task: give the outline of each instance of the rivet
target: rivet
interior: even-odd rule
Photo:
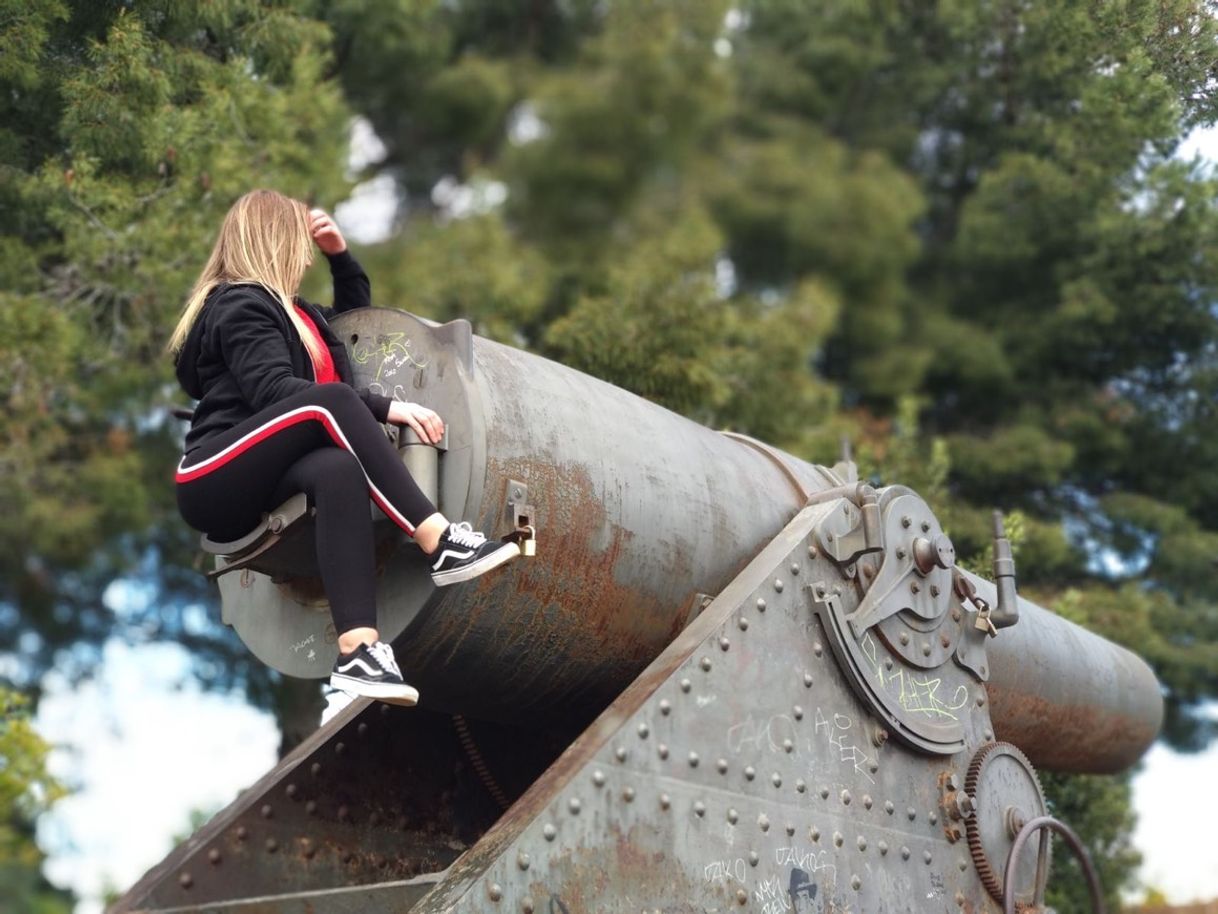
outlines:
[[[773,583],[774,590],[777,592],[782,592],[784,585],[783,581],[780,579],[776,579]]]
[[[783,740],[783,748],[786,753],[790,753],[793,752],[794,745],[792,741],[788,738]]]
[[[910,640],[910,636],[906,632],[902,632],[899,636],[899,642],[903,645],[908,645]]]
[[[924,656],[929,656],[932,652],[932,645],[928,642],[924,642],[921,649]]]
[[[725,758],[719,758],[716,763],[716,767],[717,771],[721,774],[726,774],[728,768],[728,764]]]
[[[773,773],[773,774],[771,779],[774,787],[777,788],[781,787],[782,783],[781,775],[777,772]]]
[[[248,835],[248,829],[244,826],[239,826],[236,831],[236,836],[238,841],[243,841],[247,839]]]
[[[306,859],[311,859],[315,854],[316,850],[312,840],[306,838],[301,841],[301,850]]]
[[[818,548],[814,545],[810,545],[807,550],[808,556],[813,559],[817,558],[819,554]]]
[[[930,592],[932,597],[937,598],[940,594],[940,589],[938,585],[932,584],[930,588]]]
[[[822,644],[818,641],[813,643],[813,652],[815,656],[820,657],[823,652],[823,648]]]
[[[691,768],[696,768],[699,763],[699,757],[697,753],[693,751],[691,751],[688,756],[688,763]]]
[[[798,779],[795,784],[797,792],[802,793],[806,792],[806,784],[804,780]]]
[[[748,897],[747,892],[743,889],[738,889],[736,895],[737,900],[739,904],[743,906],[747,903]]]
[[[733,825],[737,823],[738,819],[738,815],[737,811],[733,808],[729,808],[726,815],[727,821]]]
[[[986,697],[983,693],[979,693],[976,698],[976,704],[980,707],[985,705],[986,701]]]
[[[885,810],[887,814],[892,815],[895,810],[894,804],[890,801],[886,801],[884,805]]]
[[[668,810],[671,805],[671,799],[666,793],[662,793],[659,798],[660,805],[663,810]]]
[[[730,640],[726,637],[721,637],[719,641],[719,645],[721,649],[725,652],[729,650],[730,646]]]
[[[521,906],[522,914],[534,914],[535,910],[535,902],[531,897],[527,896],[522,899]]]
[[[749,851],[748,859],[750,866],[757,866],[759,862],[759,855],[754,851]]]
[[[551,823],[546,823],[543,828],[543,837],[548,841],[553,841],[557,834],[557,828]]]
[[[873,744],[877,747],[881,747],[885,745],[889,737],[888,731],[882,727],[876,727],[873,732],[872,737]]]
[[[592,781],[596,787],[600,787],[604,785],[606,779],[604,773],[599,770],[593,772]]]
[[[753,766],[749,765],[744,768],[744,775],[746,780],[750,781],[754,780],[756,772]]]
[[[627,752],[626,747],[620,746],[615,749],[615,757],[618,762],[624,762],[627,757]]]
[[[569,798],[568,807],[569,812],[574,815],[578,815],[582,808],[581,802],[578,798]]]
[[[523,871],[528,870],[531,862],[530,857],[527,853],[523,852],[518,854],[517,863],[518,868]]]
[[[669,755],[669,749],[665,744],[661,743],[657,747],[658,755],[662,760],[666,760]]]
[[[349,819],[350,815],[349,808],[345,805],[340,805],[337,811],[337,818],[341,821],[345,821]]]
[[[892,659],[887,656],[884,661],[884,665],[886,670],[891,671],[894,667],[894,663]]]
[[[955,895],[955,902],[958,906],[962,907],[965,905],[966,899],[965,895],[961,892],[958,891]]]
[[[859,836],[857,840],[857,845],[860,851],[866,851],[868,844],[867,839],[863,836]]]
[[[864,795],[862,800],[864,808],[870,810],[873,805],[873,801],[870,795]]]
[[[638,736],[642,739],[646,739],[649,734],[649,726],[645,723],[640,723],[637,728]]]
[[[740,616],[737,623],[739,628],[743,631],[748,629],[749,625],[748,619],[745,616]]]
[[[261,815],[264,819],[268,819],[272,818],[273,812],[272,808],[270,804],[263,804],[260,810]]]
[[[365,722],[361,722],[357,728],[357,735],[361,737],[366,736],[368,730],[368,726]]]
[[[853,889],[858,890],[861,888],[861,880],[859,876],[853,875],[851,881],[851,885]]]
[[[789,573],[793,576],[798,575],[800,571],[800,567],[797,563],[792,563],[789,567]]]
[[[310,770],[312,775],[316,776],[320,775],[322,768],[321,763],[315,762],[311,765]]]
[[[957,608],[953,608],[951,612],[951,617],[954,622],[959,622],[961,617],[961,611]]]
[[[346,746],[344,742],[341,741],[335,744],[335,753],[338,755],[343,755],[346,750]]]
[[[756,602],[756,607],[760,612],[764,612],[767,606],[766,602],[764,598],[758,598]]]
[[[811,827],[809,830],[809,836],[811,841],[815,842],[819,842],[820,834],[819,830],[815,827]]]
[[[691,689],[692,685],[691,681],[687,678],[683,678],[679,684],[681,691],[685,693],[689,693]]]
[[[911,854],[910,849],[906,846],[902,846],[900,850],[901,855],[903,860],[908,860]]]
[[[178,880],[181,887],[187,889],[191,887],[193,883],[193,879],[190,873],[186,872],[180,873],[179,880]]]
[[[702,670],[709,672],[712,668],[712,664],[709,658],[704,656],[701,659],[699,664]]]
[[[951,642],[950,637],[946,634],[942,634],[940,640],[942,648],[950,648]]]
[[[992,730],[986,729],[983,734],[985,740],[992,741],[994,737]]]
[[[632,802],[636,794],[633,787],[628,786],[622,791],[622,796],[625,802]]]
[[[813,684],[813,678],[810,672],[805,672],[803,679],[805,687],[811,687]]]
[[[795,832],[795,827],[792,823],[787,823],[785,827],[785,831],[788,836],[793,836]]]
[[[906,811],[906,815],[910,821],[914,821],[917,815],[916,810],[912,807],[908,807]]]
[[[488,894],[490,899],[497,902],[501,900],[503,893],[501,886],[497,883],[491,883],[488,888]]]
[[[286,786],[285,791],[286,796],[290,799],[296,798],[297,792],[297,788],[295,784],[291,783]]]
[[[878,842],[877,848],[882,856],[886,855],[889,849],[886,841],[882,840]]]
[[[216,848],[211,848],[208,853],[208,859],[211,864],[216,865],[220,863],[222,858],[220,851]]]
[[[801,720],[803,716],[803,708],[799,705],[793,705],[793,716],[795,720]]]
[[[839,847],[843,846],[844,840],[844,836],[839,832],[834,831],[832,838],[834,846]]]
[[[901,524],[903,528],[909,528],[912,523],[912,518],[908,515],[904,515],[901,519]]]
[[[821,799],[827,799],[829,795],[829,789],[823,785],[820,789],[820,795]]]
[[[904,559],[906,555],[906,550],[899,546],[896,550],[896,557],[899,559]]]
[[[842,790],[840,796],[841,802],[845,805],[850,805],[852,798],[849,790]]]
[[[763,832],[768,832],[770,826],[770,822],[768,818],[765,814],[761,814],[758,819],[758,825]]]
[[[929,866],[932,862],[932,855],[930,851],[925,851],[923,856],[924,862]]]
[[[380,707],[380,713],[382,717],[388,716],[390,709],[388,704],[382,703]]]
[[[317,804],[314,800],[306,801],[305,808],[306,813],[310,815],[315,814],[317,808]]]
[[[910,589],[911,593],[916,594],[920,592],[920,585],[918,581],[915,580],[910,582]]]
[[[697,816],[701,817],[705,815],[706,808],[704,804],[700,801],[696,801],[693,808],[694,811]]]
[[[923,520],[920,526],[923,533],[929,532],[930,528],[930,525],[928,521]]]
[[[669,715],[671,711],[671,703],[666,699],[662,699],[659,704],[659,708],[662,715]]]
[[[958,867],[962,872],[966,870],[968,866],[967,861],[961,858],[958,862]]]
[[[268,852],[273,853],[277,851],[278,847],[278,842],[274,837],[266,838],[265,847]]]
[[[929,815],[929,824],[933,825],[937,824],[938,817],[936,812],[932,811]]]
[[[872,761],[868,766],[870,773],[874,774],[878,772],[878,763]]]

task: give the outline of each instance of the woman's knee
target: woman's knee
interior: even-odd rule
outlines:
[[[312,392],[312,399],[319,405],[338,412],[343,412],[357,408],[367,411],[357,392],[351,387],[344,383],[327,383],[316,385]]]
[[[346,499],[350,498],[367,499],[367,483],[362,467],[354,455],[342,448],[324,448],[310,454],[306,466],[300,468],[308,478],[307,483],[316,498],[324,499],[327,495]]]

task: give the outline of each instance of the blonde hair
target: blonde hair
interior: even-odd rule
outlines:
[[[180,352],[211,291],[220,283],[250,283],[263,286],[279,301],[315,362],[322,356],[320,345],[297,312],[292,301],[306,270],[312,261],[312,240],[308,208],[304,203],[271,190],[250,191],[236,201],[227,213],[210,256],[194,285],[166,348],[175,355]]]

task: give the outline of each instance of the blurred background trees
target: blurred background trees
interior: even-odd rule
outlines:
[[[480,333],[560,359],[709,424],[749,433],[812,460],[832,462],[845,433],[869,476],[911,484],[928,496],[963,555],[984,556],[992,507],[1019,513],[1021,590],[1148,658],[1167,689],[1170,743],[1196,749],[1214,736],[1197,709],[1218,695],[1218,473],[1214,180],[1200,164],[1177,155],[1190,130],[1214,124],[1218,46],[1213,8],[1206,0],[859,2],[847,0],[336,0],[0,1],[0,312],[4,450],[0,458],[0,643],[17,686],[33,693],[47,665],[87,672],[105,638],[174,638],[190,646],[203,679],[244,686],[258,703],[298,708],[299,692],[261,670],[217,623],[180,607],[215,601],[192,568],[192,537],[175,518],[169,477],[180,430],[165,410],[179,399],[161,346],[226,207],[245,188],[266,184],[332,208],[362,178],[392,178],[398,214],[391,238],[360,249],[379,301],[439,319],[468,317]],[[1128,809],[1128,788],[1054,778],[1058,807]],[[1111,863],[1111,891],[1130,873],[1126,812],[1089,834]],[[366,118],[385,147],[380,160],[347,174],[347,137],[352,116]],[[324,298],[326,276],[311,276],[309,291]]]

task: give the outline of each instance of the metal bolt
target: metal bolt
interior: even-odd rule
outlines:
[[[819,842],[820,832],[816,827],[811,827],[809,831],[809,835],[810,839],[814,842]]]
[[[239,826],[236,832],[236,836],[238,841],[245,841],[248,836],[248,829],[244,826]]]
[[[701,801],[697,801],[694,805],[693,809],[696,815],[700,817],[704,816],[706,810],[705,805]]]
[[[820,657],[823,651],[823,646],[819,641],[813,642],[813,652],[815,656]]]
[[[983,693],[979,693],[976,698],[976,704],[980,707],[985,705],[986,701],[986,697]]]
[[[552,823],[546,823],[543,828],[543,837],[548,841],[553,841],[557,834],[557,829]]]
[[[867,849],[868,843],[865,837],[860,835],[857,840],[857,845],[860,851],[864,851]]]
[[[844,842],[844,836],[839,832],[834,831],[832,838],[833,842],[835,846],[840,848]]]
[[[945,633],[941,635],[940,640],[942,647],[946,649],[951,647],[951,640],[949,636]]]
[[[577,798],[571,798],[568,803],[568,809],[571,814],[578,815],[582,808],[581,801]]]
[[[889,848],[886,841],[882,840],[878,842],[877,847],[881,855],[884,856],[887,854]]]
[[[853,875],[851,880],[851,884],[853,889],[858,890],[861,888],[861,880],[859,876]]]
[[[748,897],[747,892],[743,889],[738,889],[736,895],[737,900],[739,904],[743,906],[747,903]]]
[[[894,667],[894,661],[889,657],[884,658],[884,666],[887,671],[891,671]]]
[[[744,775],[746,780],[750,781],[754,780],[756,772],[753,766],[749,765],[744,768]]]
[[[340,741],[335,746],[335,753],[340,756],[344,754],[346,750],[346,746],[345,743]]]
[[[863,801],[864,808],[870,810],[873,805],[873,801],[870,795],[863,795]]]
[[[920,526],[923,533],[930,531],[930,525],[928,521],[923,520]]]
[[[744,631],[748,629],[749,625],[748,619],[743,616],[739,617],[737,624],[740,630]]]
[[[193,878],[189,872],[182,872],[179,877],[179,883],[183,889],[189,889],[193,883]]]
[[[910,591],[914,594],[920,593],[920,585],[917,580],[910,582]]]
[[[716,769],[721,774],[726,774],[728,767],[727,761],[723,757],[716,760]]]
[[[793,742],[789,738],[783,740],[783,748],[786,753],[792,753],[794,746]]]
[[[522,914],[534,914],[535,910],[535,902],[531,897],[526,896],[521,903]]]
[[[211,848],[208,853],[208,859],[211,864],[218,865],[222,859],[220,851],[216,848]]]
[[[526,852],[520,852],[517,858],[517,866],[521,871],[528,870],[531,862],[530,857]]]
[[[761,612],[765,612],[767,604],[764,598],[758,598],[756,602],[756,608]]]
[[[272,818],[273,812],[272,808],[270,804],[263,804],[260,810],[260,813],[263,818],[268,819]]]
[[[708,672],[711,670],[712,666],[711,662],[709,658],[704,656],[700,661],[700,665],[701,669]]]
[[[850,805],[852,798],[849,790],[842,790],[840,796],[841,802],[845,805]]]
[[[821,799],[827,799],[829,795],[829,788],[822,786],[820,789],[820,795]]]
[[[961,858],[958,862],[958,867],[961,872],[966,871],[968,865],[965,859]]]
[[[366,736],[368,729],[367,723],[361,722],[357,728],[357,734],[360,738]]]
[[[781,775],[777,772],[773,773],[771,780],[775,788],[780,788],[782,784],[782,780]]]
[[[737,823],[738,819],[738,815],[737,811],[733,808],[729,808],[726,815],[727,821],[733,825]]]
[[[994,738],[993,732],[987,728],[983,733],[984,739],[991,742]]]
[[[803,679],[805,687],[810,688],[813,684],[813,677],[810,672],[805,672]]]
[[[687,678],[683,678],[680,682],[680,688],[682,692],[687,693],[690,691],[692,685],[691,681]]]
[[[761,814],[758,819],[758,825],[763,832],[768,832],[770,826],[770,822],[768,818],[765,814]]]
[[[873,742],[875,746],[880,747],[886,744],[889,737],[889,735],[886,729],[882,727],[877,727],[873,733]]]
[[[793,706],[793,716],[795,720],[801,720],[803,716],[803,710],[801,706],[797,704]]]
[[[932,855],[930,851],[925,851],[923,856],[924,862],[929,866],[932,862]]]
[[[933,825],[937,824],[938,816],[936,812],[933,811],[929,813],[928,819],[930,824]]]
[[[806,792],[806,783],[801,779],[797,779],[795,786],[797,792],[802,793]]]
[[[662,699],[659,704],[659,708],[662,715],[669,715],[671,712],[671,703],[666,699]]]
[[[924,656],[929,656],[932,652],[932,645],[928,642],[924,642],[922,646],[922,652]]]
[[[892,815],[895,810],[894,804],[890,801],[886,801],[884,805],[885,810],[887,814]]]
[[[757,866],[759,862],[759,855],[754,851],[749,851],[748,859],[750,866]]]
[[[624,762],[627,757],[627,752],[626,747],[620,746],[615,749],[615,757],[618,762]]]
[[[909,644],[910,638],[909,634],[903,631],[899,636],[899,641],[901,645],[905,646]]]
[[[901,519],[901,524],[903,528],[909,528],[912,524],[912,518],[908,515],[904,515]]]
[[[959,608],[953,608],[951,612],[951,617],[953,621],[958,622],[960,621],[961,615]]]
[[[696,768],[699,763],[699,757],[697,753],[691,750],[688,757],[688,763],[691,768]]]
[[[660,743],[657,747],[658,754],[661,760],[666,760],[669,755],[669,751],[668,747],[664,743]]]
[[[795,832],[795,827],[792,823],[787,823],[785,827],[786,834],[789,836],[793,836]]]
[[[906,551],[903,547],[898,547],[895,554],[898,559],[904,559],[906,556]]]
[[[783,581],[780,579],[776,579],[773,583],[774,590],[777,592],[782,592],[784,585]]]
[[[622,796],[625,802],[632,802],[636,794],[633,787],[628,786],[622,791]]]
[[[274,837],[266,839],[265,846],[266,850],[270,853],[275,853],[278,848],[278,842]]]
[[[604,773],[599,770],[593,772],[592,780],[595,786],[599,788],[604,785],[606,779]]]
[[[916,810],[912,807],[908,807],[906,811],[907,816],[910,821],[914,821],[917,815]]]
[[[789,567],[789,573],[793,576],[799,575],[800,570],[800,566],[796,563],[792,563]]]
[[[958,891],[955,895],[955,902],[959,907],[963,907],[966,902],[966,898],[963,893]]]
[[[930,590],[931,596],[936,598],[939,596],[941,591],[938,585],[931,584]]]
[[[719,645],[722,650],[726,652],[730,649],[730,640],[726,637],[721,637],[719,641]]]
[[[286,786],[285,791],[286,796],[290,799],[294,799],[297,794],[297,786],[293,783],[291,783]]]
[[[497,902],[501,900],[503,893],[501,886],[496,883],[492,883],[488,888],[488,895],[491,900]]]
[[[646,739],[649,734],[649,726],[645,723],[640,723],[637,728],[638,736],[642,739]]]
[[[320,775],[322,766],[317,762],[315,762],[311,765],[310,770],[312,775],[316,776]]]
[[[903,860],[908,860],[911,854],[910,849],[906,846],[902,846],[900,850],[901,855]]]
[[[666,793],[662,793],[659,798],[660,805],[663,810],[668,810],[671,805],[671,799]]]
[[[813,559],[817,558],[819,554],[818,548],[814,545],[810,545],[807,550],[808,556]]]

